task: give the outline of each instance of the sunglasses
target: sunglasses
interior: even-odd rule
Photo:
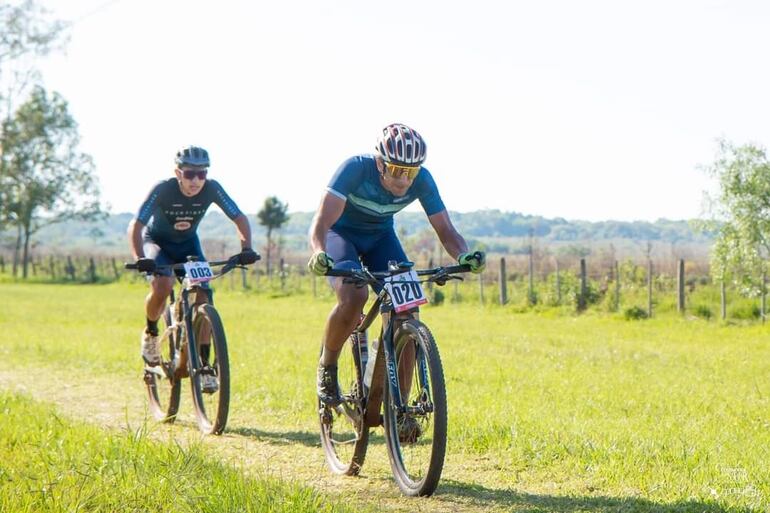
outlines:
[[[414,180],[420,170],[420,166],[413,167],[409,166],[401,166],[393,164],[385,163],[385,170],[387,174],[391,177],[396,179],[400,178],[404,176],[410,180]]]
[[[192,180],[196,177],[201,180],[205,180],[207,176],[207,170],[205,169],[198,170],[188,169],[184,169],[179,171],[181,171],[184,178],[188,180]]]

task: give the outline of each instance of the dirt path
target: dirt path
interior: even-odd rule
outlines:
[[[499,488],[500,471],[492,471],[491,463],[449,456],[437,493],[431,498],[406,498],[401,495],[391,475],[383,443],[371,443],[361,477],[353,478],[332,475],[326,466],[317,432],[293,431],[239,415],[236,407],[232,412],[226,433],[221,436],[201,436],[191,417],[183,417],[171,426],[156,423],[148,414],[141,380],[120,379],[107,380],[101,376],[81,375],[75,380],[59,369],[35,367],[0,371],[0,388],[24,392],[37,400],[53,403],[61,413],[74,419],[85,420],[106,428],[119,430],[147,428],[151,437],[161,440],[174,440],[182,444],[201,442],[221,456],[223,462],[253,476],[270,476],[312,487],[332,497],[344,497],[346,502],[359,502],[376,506],[383,511],[433,512],[455,511],[484,512],[526,510],[535,506],[532,496],[520,495],[510,490]],[[183,396],[180,413],[192,411],[188,388],[183,388]]]

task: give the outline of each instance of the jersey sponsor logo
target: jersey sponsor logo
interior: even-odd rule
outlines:
[[[174,225],[174,229],[178,231],[183,231],[189,229],[192,225],[190,222],[186,221],[179,221],[181,222],[176,222]]]

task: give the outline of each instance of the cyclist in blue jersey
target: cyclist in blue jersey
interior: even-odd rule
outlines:
[[[419,200],[445,250],[462,264],[468,264],[473,272],[481,272],[485,264],[484,252],[470,252],[466,242],[453,225],[430,172],[423,165],[426,155],[426,143],[416,131],[402,124],[391,124],[384,128],[376,144],[374,154],[355,156],[343,162],[333,177],[313,219],[309,236],[313,254],[308,263],[309,270],[321,276],[328,270],[360,268],[362,264],[372,271],[385,271],[389,260],[401,262],[407,258],[394,230],[393,215],[414,201]],[[337,297],[337,302],[328,319],[323,336],[323,348],[317,372],[317,392],[320,400],[329,406],[341,402],[337,378],[337,361],[343,345],[358,322],[368,296],[368,289],[344,283],[342,278],[329,278]]]
[[[206,179],[210,162],[208,153],[205,149],[195,146],[188,146],[177,152],[175,160],[175,177],[160,182],[152,189],[128,227],[129,244],[139,272],[154,273],[157,265],[165,265],[186,262],[188,256],[194,256],[201,260],[205,260],[196,229],[211,203],[217,204],[236,226],[240,245],[239,263],[243,265],[254,263],[258,257],[252,248],[250,224],[247,218],[217,181]],[[141,355],[148,365],[157,365],[161,359],[158,336],[158,321],[164,310],[167,299],[173,288],[174,279],[170,271],[153,277],[151,281],[151,289],[145,301],[146,313],[146,326],[141,337]],[[216,386],[216,378],[210,375],[211,383],[204,381],[202,385],[205,391]],[[206,360],[209,346],[201,345],[201,357]]]

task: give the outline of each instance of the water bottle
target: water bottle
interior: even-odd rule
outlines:
[[[368,386],[371,384],[372,375],[374,371],[375,363],[377,359],[377,354],[379,347],[379,341],[376,339],[374,339],[371,344],[371,349],[369,352],[368,359],[366,363],[364,375],[364,384]]]

